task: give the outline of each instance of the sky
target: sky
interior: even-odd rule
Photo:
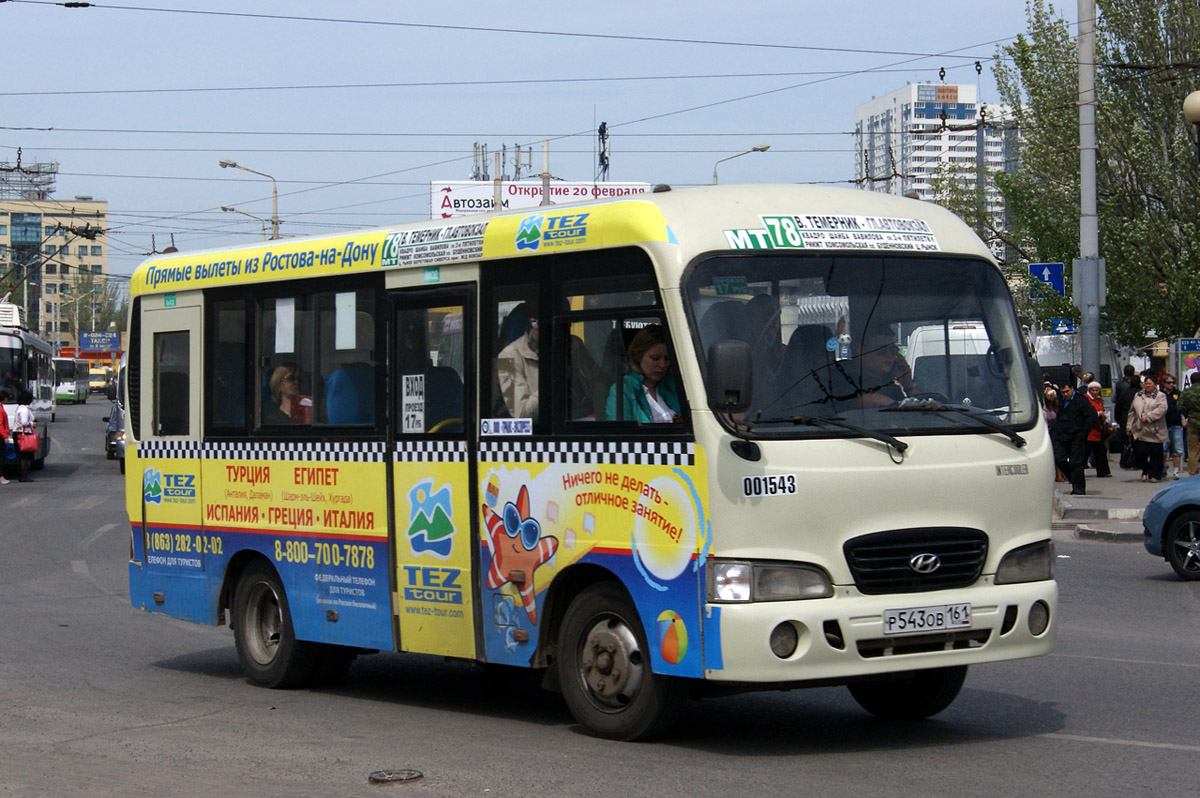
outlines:
[[[288,237],[430,219],[430,182],[468,179],[474,167],[473,145],[486,145],[490,172],[495,151],[507,146],[510,176],[514,148],[533,146],[531,176],[542,170],[542,141],[549,140],[549,170],[556,180],[591,181],[597,178],[597,127],[606,122],[612,147],[608,179],[683,186],[710,183],[716,160],[766,143],[771,149],[720,164],[720,182],[848,183],[854,176],[853,119],[855,106],[909,83],[938,82],[979,84],[981,102],[998,103],[991,67],[998,43],[1011,41],[1026,28],[1023,0],[875,0],[664,3],[628,0],[581,4],[533,0],[511,3],[270,0],[150,0],[144,5],[99,4],[77,9],[43,0],[1,2],[0,163],[59,163],[55,200],[66,203],[78,195],[108,201],[109,273],[129,275],[146,256],[171,244],[184,251],[247,243],[261,238],[261,223],[220,206],[266,218],[271,215],[271,180],[217,164],[225,158],[276,178],[281,235]],[[1074,23],[1075,3],[1058,11]]]

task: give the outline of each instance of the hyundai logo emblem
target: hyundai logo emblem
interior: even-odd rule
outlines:
[[[909,561],[909,567],[915,572],[921,574],[930,574],[939,569],[941,564],[940,559],[936,554],[928,553],[923,553],[913,556]]]

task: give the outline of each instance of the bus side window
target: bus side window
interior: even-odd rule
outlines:
[[[189,331],[154,333],[153,385],[154,389],[154,424],[155,434],[162,436],[189,434],[190,396]]]
[[[376,420],[376,352],[374,308],[374,292],[367,289],[319,295],[320,329],[317,373],[313,383],[322,382],[318,421],[333,425],[373,426]]]
[[[246,421],[246,403],[245,376],[248,351],[246,336],[246,304],[244,299],[212,302],[212,322],[210,326],[214,335],[213,353],[210,357],[210,383],[214,388],[209,392],[212,409],[213,426],[222,429],[244,429]]]
[[[539,377],[544,342],[536,305],[536,286],[498,287],[495,291],[497,332],[492,351],[494,352],[491,411],[496,417],[529,418],[538,423],[540,406]]]

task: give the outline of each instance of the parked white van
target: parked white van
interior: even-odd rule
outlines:
[[[987,409],[1007,408],[1006,376],[1013,363],[1002,363],[1003,358],[1011,356],[994,347],[983,321],[961,320],[943,324],[917,327],[908,335],[906,357],[913,374],[913,380],[918,392],[939,395],[932,398]]]

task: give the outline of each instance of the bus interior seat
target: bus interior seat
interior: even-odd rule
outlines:
[[[324,419],[330,425],[369,425],[375,422],[375,393],[376,371],[374,363],[374,321],[369,313],[358,311],[355,315],[355,336],[353,348],[333,351],[324,362],[334,362],[336,367],[324,378],[323,395]],[[327,335],[324,340],[336,340],[335,335]]]
[[[832,386],[833,354],[828,350],[827,343],[833,336],[833,329],[821,323],[796,326],[789,339],[783,361],[775,378],[774,389],[776,409],[801,415],[814,415],[820,407],[830,403],[824,386]]]
[[[463,431],[464,397],[463,381],[454,369],[446,366],[431,366],[425,370],[425,432],[433,430],[437,425],[449,419],[457,419],[457,423],[448,424],[437,431],[443,433],[457,433]]]

